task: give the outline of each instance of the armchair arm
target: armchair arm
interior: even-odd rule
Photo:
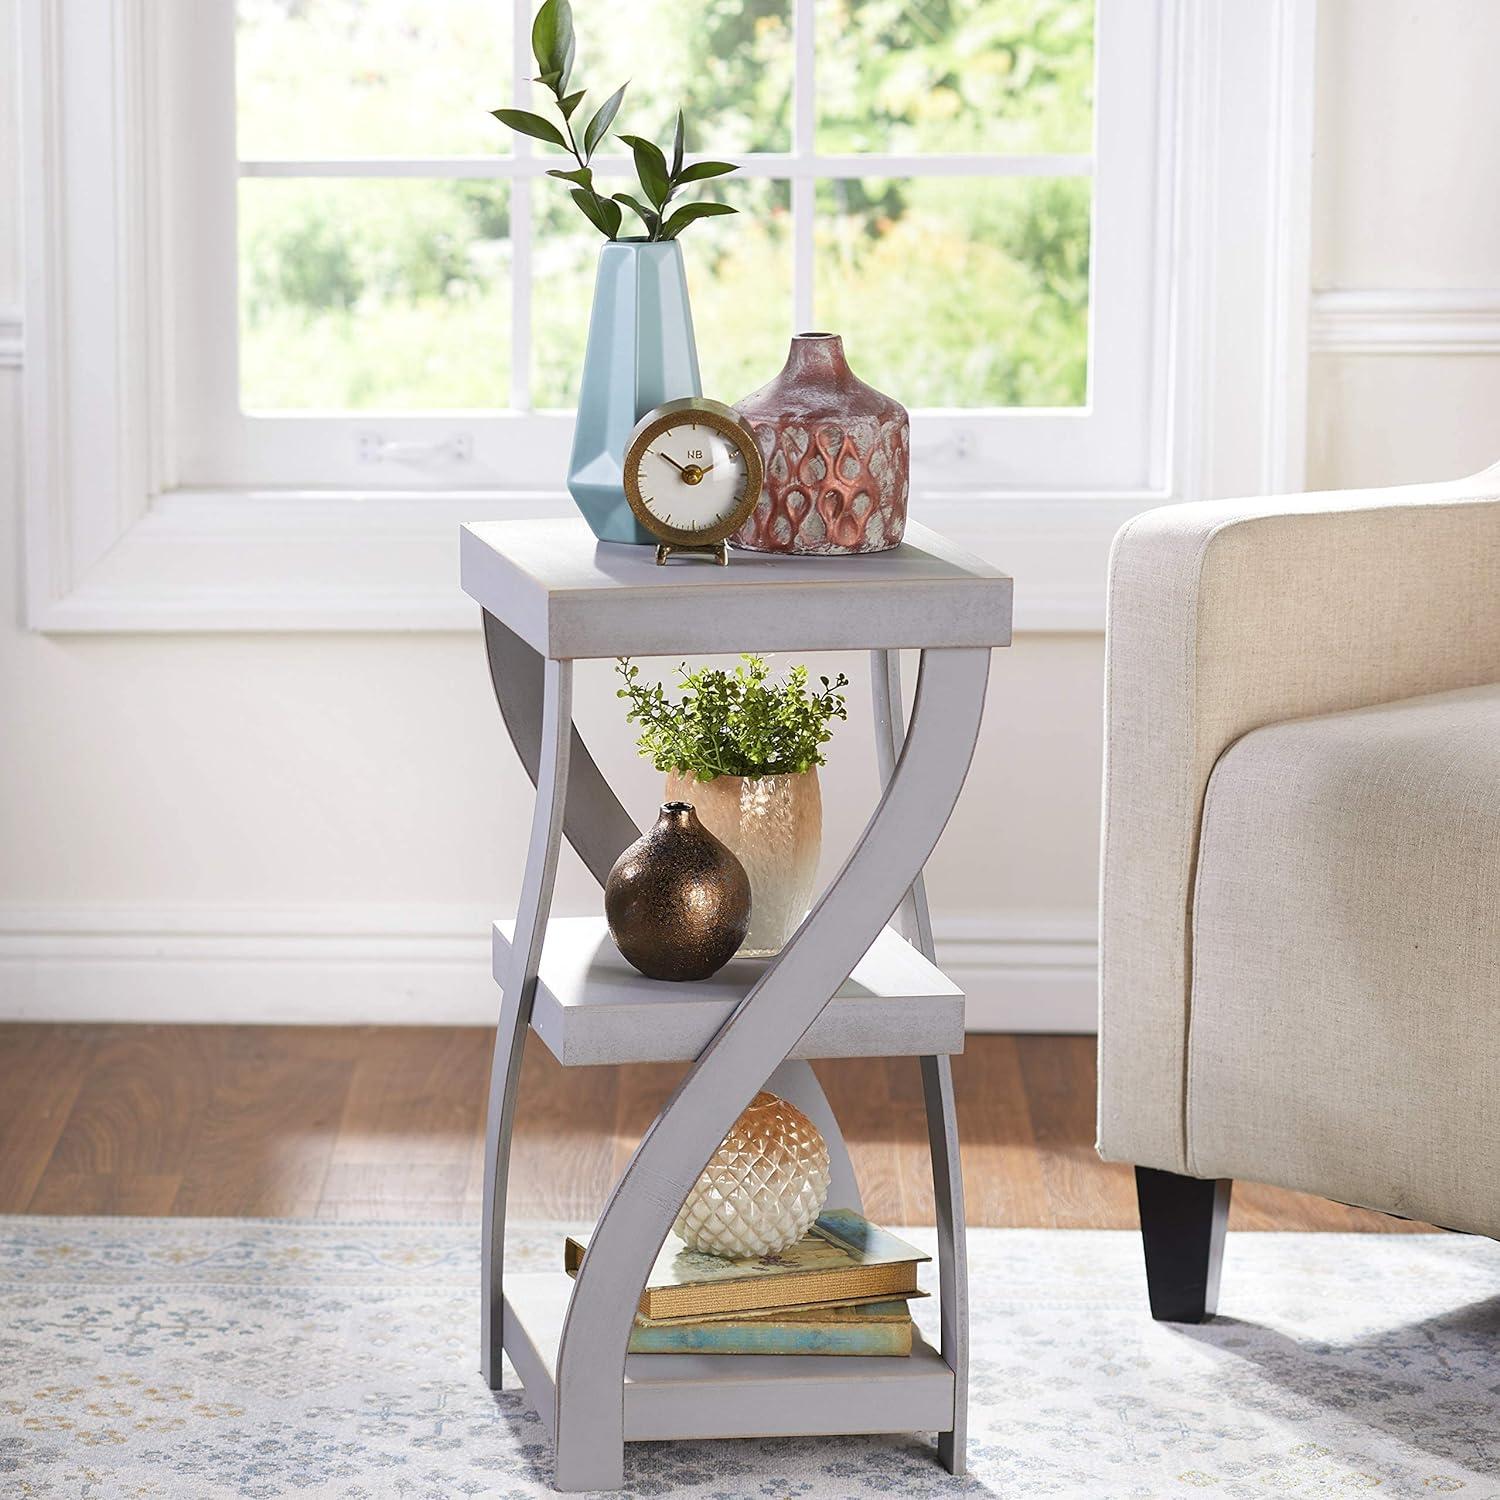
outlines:
[[[1164,507],[1138,516],[1117,535],[1111,557],[1108,611],[1104,828],[1102,853],[1099,1149],[1103,1157],[1185,1172],[1184,1086],[1189,1020],[1192,887],[1204,790],[1217,759],[1237,738],[1264,724],[1500,680],[1500,465],[1468,480],[1410,487]]]

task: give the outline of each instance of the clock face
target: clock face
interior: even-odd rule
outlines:
[[[667,540],[682,543],[720,541],[737,529],[759,498],[762,473],[761,459],[752,434],[730,408],[703,398],[689,398],[656,408],[636,426],[625,453],[625,488],[633,510],[648,529]]]

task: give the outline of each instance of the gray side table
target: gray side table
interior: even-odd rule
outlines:
[[[462,528],[462,587],[482,606],[491,677],[509,733],[537,791],[518,915],[494,928],[495,975],[503,991],[488,1105],[482,1287],[482,1365],[488,1383],[499,1389],[503,1348],[554,1442],[556,1488],[569,1492],[622,1487],[624,1442],[645,1439],[936,1431],[938,1458],[955,1474],[963,1471],[968,1356],[963,1201],[949,1055],[962,1049],[962,994],[937,970],[921,872],[956,803],[978,736],[991,648],[1010,643],[1011,579],[915,524],[898,550],[866,558],[775,558],[737,552],[727,570],[688,563],[656,567],[652,548],[597,544],[581,520],[481,523]],[[617,855],[639,835],[571,722],[572,662],[578,658],[850,649],[870,651],[883,795],[848,860],[782,953],[767,963],[734,962],[705,984],[669,985],[641,979],[613,951],[601,920],[549,918],[556,864],[564,835],[602,885]],[[917,1339],[908,1358],[626,1355],[632,1320],[648,1272],[688,1191],[734,1120],[762,1086],[792,1100],[820,1126],[834,1161],[829,1206],[862,1207],[846,1146],[808,1058],[903,1054],[920,1058],[932,1157],[939,1246],[941,1347]],[[557,1272],[504,1276],[503,1239],[507,1170],[521,1059],[528,1026],[564,1064],[681,1059],[693,1064],[610,1193],[576,1282]],[[902,727],[899,649],[919,648],[921,662],[910,729]]]

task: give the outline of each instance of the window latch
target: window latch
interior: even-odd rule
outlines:
[[[443,465],[469,463],[473,456],[473,439],[469,433],[456,433],[448,437],[430,441],[398,440],[367,432],[358,435],[356,441],[356,457],[361,464],[382,464],[393,463],[416,467],[435,467]]]
[[[974,437],[971,429],[960,427],[952,430],[944,436],[933,441],[911,444],[911,459],[920,464],[939,463],[965,464],[973,458],[975,449]]]

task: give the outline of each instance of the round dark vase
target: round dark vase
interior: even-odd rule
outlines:
[[[709,978],[732,957],[746,938],[752,895],[746,871],[728,847],[702,826],[690,802],[664,802],[655,825],[619,856],[605,884],[605,911],[611,935],[623,956],[645,976],[658,980],[685,981]]]
[[[856,378],[846,361],[841,338],[832,333],[805,333],[793,337],[785,366],[775,380],[738,402],[735,409],[755,434],[766,467],[759,504],[731,540],[736,547],[767,552],[821,554],[879,552],[899,545],[905,532],[909,488],[909,417],[903,405]]]

